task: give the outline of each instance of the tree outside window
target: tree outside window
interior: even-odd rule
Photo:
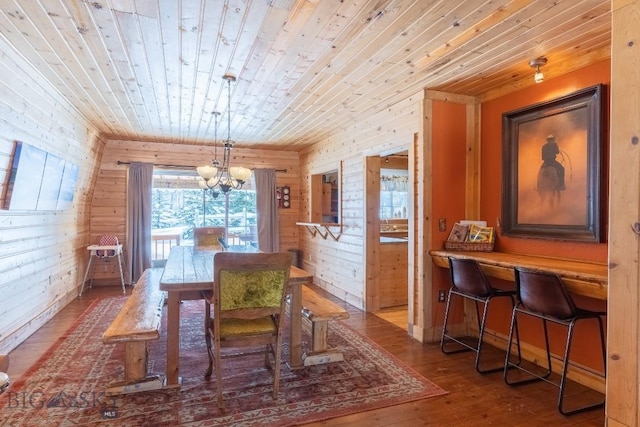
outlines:
[[[228,195],[228,214],[226,197],[220,193],[215,199],[210,192],[199,188],[197,182],[198,178],[193,171],[154,171],[154,186],[152,192],[152,236],[156,235],[156,241],[163,235],[180,235],[180,245],[192,244],[194,227],[217,226],[227,226],[227,239],[236,244],[245,243],[249,244],[257,241],[256,195],[249,182],[240,190],[232,190]]]

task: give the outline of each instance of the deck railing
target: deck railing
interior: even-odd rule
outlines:
[[[151,236],[152,244],[151,252],[152,260],[163,260],[167,259],[170,251],[173,246],[179,246],[180,244],[181,234],[158,234]]]

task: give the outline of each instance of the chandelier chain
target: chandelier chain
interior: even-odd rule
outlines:
[[[226,195],[233,189],[240,189],[244,184],[252,175],[252,170],[244,167],[230,167],[231,155],[231,151],[233,144],[231,137],[231,82],[237,81],[234,75],[226,74],[222,77],[227,83],[228,88],[227,109],[227,120],[228,124],[227,133],[227,138],[224,142],[222,160],[222,164],[219,163],[217,156],[217,139],[218,117],[219,113],[214,111],[215,119],[214,144],[214,158],[211,162],[211,166],[202,166],[197,168],[198,173],[202,179],[198,183],[203,190],[210,190],[214,198],[218,196],[218,190]]]

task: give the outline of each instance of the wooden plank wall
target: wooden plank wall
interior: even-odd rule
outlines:
[[[638,29],[640,25],[640,1],[612,1],[611,82],[609,212],[609,251],[608,340],[607,404],[606,411],[608,427],[640,426],[640,378],[638,350],[640,345],[640,292],[639,288],[640,278],[639,264],[640,252],[639,236],[633,232],[632,226],[640,221],[640,73],[640,44],[638,38]]]
[[[128,162],[134,161],[170,165],[198,166],[208,163],[212,156],[211,146],[151,142],[147,141],[107,140],[99,169],[97,182],[92,203],[90,237],[92,242],[96,242],[103,233],[115,234],[126,249],[126,183],[127,165],[117,165],[117,161]],[[298,249],[298,236],[299,230],[295,223],[298,219],[298,210],[300,185],[299,156],[297,152],[277,150],[262,150],[235,148],[232,151],[232,165],[241,165],[251,168],[265,168],[284,169],[288,171],[276,173],[277,185],[282,186],[288,185],[291,189],[291,209],[279,209],[280,219],[280,250]],[[113,263],[97,269],[94,276],[99,282],[104,281],[111,285],[118,285],[119,281],[117,264]]]
[[[2,298],[0,309],[0,353],[7,353],[35,331],[77,295],[77,287],[83,270],[88,237],[91,193],[96,176],[96,167],[104,144],[97,132],[60,94],[57,88],[43,80],[39,72],[23,60],[21,54],[13,50],[0,38],[0,158],[0,180],[3,198],[15,141],[19,140],[71,162],[79,166],[79,177],[72,207],[63,211],[0,210],[0,294]]]
[[[381,308],[404,306],[406,309],[408,302],[408,243],[386,243],[380,245],[380,273],[379,304]]]
[[[300,235],[301,262],[304,269],[314,273],[314,283],[340,298],[364,310],[366,308],[365,279],[367,264],[365,257],[365,241],[367,222],[365,214],[367,203],[365,188],[365,157],[396,151],[407,150],[412,146],[415,134],[421,131],[421,106],[423,93],[421,92],[381,111],[364,115],[352,125],[339,134],[333,135],[301,153],[301,178],[302,184],[300,221],[308,221],[310,217],[310,175],[336,169],[342,161],[342,234],[338,241],[328,238],[314,237],[305,232]]]

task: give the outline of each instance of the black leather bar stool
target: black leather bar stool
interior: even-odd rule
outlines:
[[[566,380],[568,367],[570,363],[570,353],[574,327],[578,321],[586,319],[596,319],[599,325],[600,337],[600,345],[602,353],[603,369],[602,375],[606,377],[606,350],[604,330],[602,318],[607,313],[587,310],[576,307],[575,303],[561,278],[554,274],[520,268],[516,268],[515,272],[517,297],[518,301],[513,311],[507,348],[511,348],[514,330],[517,330],[518,316],[523,314],[541,319],[543,325],[546,349],[546,372],[542,374],[535,373],[521,365],[521,359],[515,362],[511,361],[510,353],[507,352],[504,368],[504,379],[507,384],[512,385],[524,384],[542,380],[559,387],[557,408],[562,415],[569,415],[604,406],[604,401],[571,409],[565,409],[564,403]],[[552,322],[567,327],[567,333],[565,351],[562,357],[562,368],[559,382],[549,380],[552,371],[547,322]],[[525,379],[513,380],[509,379],[509,368],[516,368],[528,374]]]
[[[499,367],[482,369],[480,366],[484,332],[489,303],[493,298],[502,297],[509,298],[513,307],[514,303],[515,290],[501,290],[493,287],[475,260],[469,259],[459,259],[450,257],[449,262],[452,285],[449,289],[445,312],[443,329],[440,346],[443,353],[452,354],[467,351],[476,351],[475,368],[480,373],[486,373],[503,371],[503,363]],[[447,330],[450,307],[453,295],[474,301],[478,323],[478,339],[475,347],[451,335]],[[483,304],[482,314],[480,317],[479,303]]]

